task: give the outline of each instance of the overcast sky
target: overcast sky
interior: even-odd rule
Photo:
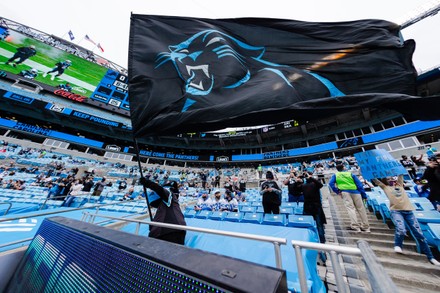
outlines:
[[[127,64],[130,17],[131,12],[139,14],[167,15],[212,18],[259,17],[290,19],[321,22],[354,20],[371,18],[387,20],[400,23],[420,13],[425,9],[440,4],[440,0],[307,0],[300,1],[296,0],[224,0],[220,1],[206,0],[79,0],[72,1],[58,0],[28,0],[14,1],[2,0],[0,4],[0,16],[26,25],[47,33],[68,39],[67,33],[70,29],[76,38],[73,42],[77,43],[86,48],[92,50],[94,45],[82,39],[86,33],[94,41],[100,43],[104,49],[104,54],[95,48],[94,52],[126,68]],[[414,39],[417,45],[413,61],[418,71],[425,71],[436,66],[440,65],[440,36],[437,31],[440,26],[440,14],[427,18],[403,30],[402,34],[405,39]]]

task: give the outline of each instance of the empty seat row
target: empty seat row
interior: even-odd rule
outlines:
[[[249,212],[237,212],[215,211],[210,211],[204,210],[200,211],[196,211],[192,209],[188,209],[184,211],[184,216],[187,218],[193,218],[225,221],[245,223],[263,224],[268,225],[282,226],[295,227],[316,228],[316,224],[312,216],[307,215],[281,214],[268,214]]]

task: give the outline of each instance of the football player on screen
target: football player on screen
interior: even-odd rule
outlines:
[[[51,74],[51,80],[54,80],[55,78],[56,77],[61,76],[67,68],[71,66],[71,61],[69,60],[64,60],[66,61],[61,61],[55,64],[55,67],[53,68],[45,74],[42,76],[46,78],[47,74]],[[50,73],[54,73],[57,72],[57,74],[53,75]]]

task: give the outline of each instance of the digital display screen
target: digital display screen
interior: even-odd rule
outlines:
[[[44,89],[62,89],[73,94],[129,111],[127,76],[118,72],[82,58],[76,55],[74,49],[71,54],[54,46],[56,43],[54,39],[39,37],[40,40],[30,37],[23,33],[11,29],[1,28],[0,33],[0,71],[16,75],[16,78],[28,81],[40,86]],[[95,58],[93,54],[90,54],[90,58]]]
[[[207,282],[156,262],[134,252],[79,232],[45,220],[30,244],[5,292],[140,292],[194,292],[211,293],[230,292]]]

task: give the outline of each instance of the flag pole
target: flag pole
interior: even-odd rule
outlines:
[[[78,46],[84,39],[84,37],[82,37],[77,43]]]
[[[140,158],[140,153],[138,144],[136,139],[135,137],[133,138],[135,146],[135,150],[137,158],[138,165],[141,178],[144,177],[143,174]],[[147,193],[146,187],[143,184],[143,188],[146,200],[148,211],[150,218],[150,220],[152,220],[152,216],[150,204]]]

